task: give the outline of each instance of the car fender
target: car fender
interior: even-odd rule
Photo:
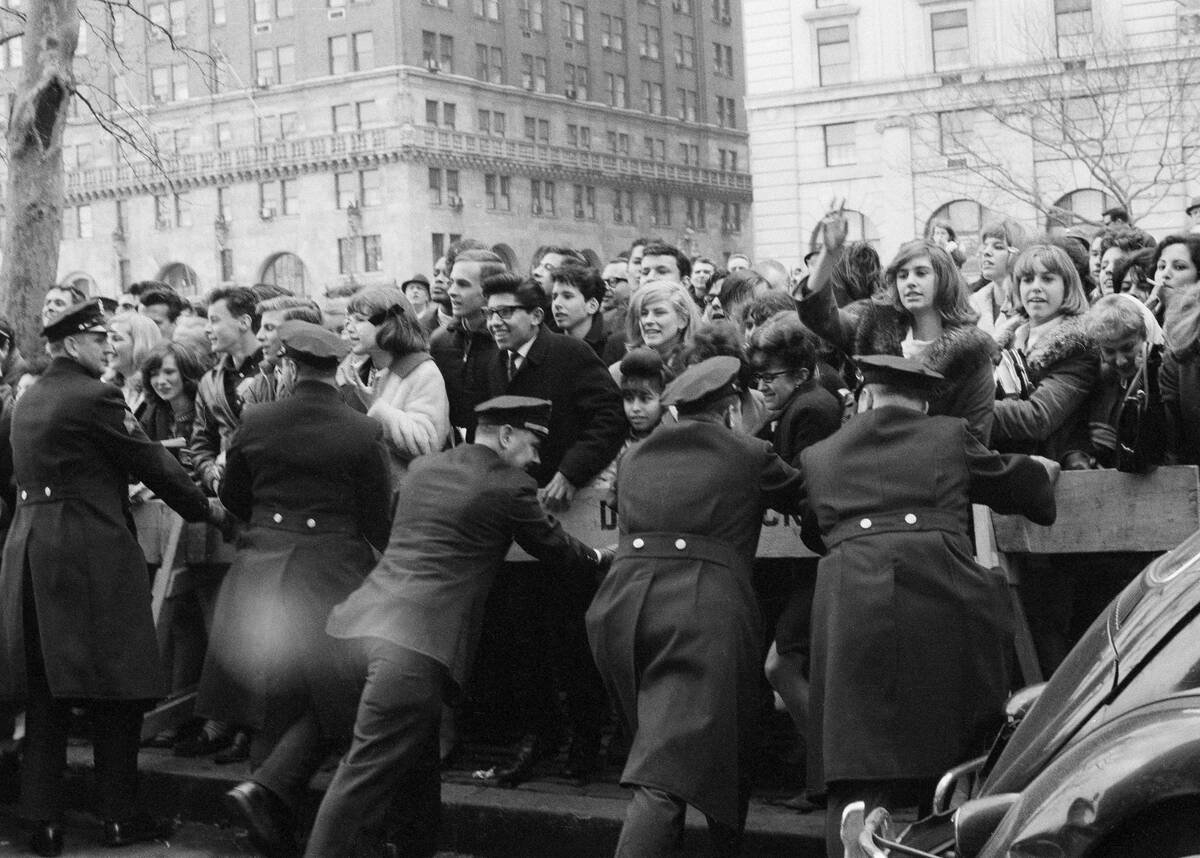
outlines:
[[[1051,762],[1024,790],[979,854],[980,858],[1032,858],[1050,855],[1079,858],[1132,816],[1157,803],[1180,796],[1200,796],[1200,695],[1189,691],[1126,713],[1076,743]]]

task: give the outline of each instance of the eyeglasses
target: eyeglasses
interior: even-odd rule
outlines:
[[[486,307],[483,312],[485,319],[490,319],[494,317],[498,317],[502,320],[507,321],[511,319],[517,311],[530,309],[520,305],[510,305],[506,306]]]
[[[757,383],[767,383],[769,384],[790,373],[790,370],[784,370],[769,372],[756,372],[752,374]]]

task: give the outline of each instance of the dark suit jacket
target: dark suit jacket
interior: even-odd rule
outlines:
[[[507,379],[507,353],[498,351],[492,356],[488,376],[488,397],[507,395],[536,397],[552,401],[549,436],[540,448],[540,464],[529,469],[541,487],[547,484],[556,472],[561,472],[575,488],[583,487],[614,460],[623,442],[627,429],[619,390],[606,367],[587,343],[541,329],[512,381]]]
[[[494,339],[487,330],[469,331],[456,323],[437,330],[430,339],[430,352],[445,381],[449,405],[451,426],[471,431],[475,425],[474,407],[488,398],[488,371],[497,348]]]
[[[17,506],[4,553],[0,589],[0,698],[23,696],[26,680],[22,608],[23,576],[31,578],[49,686],[54,697],[73,698],[146,699],[160,696],[165,690],[150,608],[149,580],[145,559],[134,535],[128,497],[129,478],[142,482],[189,521],[205,519],[209,504],[183,467],[158,443],[150,440],[126,405],[119,388],[99,381],[71,359],[57,358],[14,408],[11,436],[18,493]]]
[[[513,540],[535,558],[580,568],[580,574],[595,574],[599,567],[595,552],[563,531],[560,525],[543,511],[537,499],[535,483],[529,474],[505,464],[494,451],[482,445],[465,444],[444,452],[416,458],[400,487],[396,514],[386,552],[362,586],[332,612],[327,628],[330,635],[340,638],[379,637],[428,656],[447,667],[451,676],[460,686],[465,682],[481,626],[485,603],[497,572]]]

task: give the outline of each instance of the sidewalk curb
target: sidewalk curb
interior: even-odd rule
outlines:
[[[567,855],[577,858],[608,858],[614,851],[629,794],[609,784],[585,789],[554,782],[537,781],[515,789],[492,788],[459,782],[461,773],[450,773],[442,787],[441,849],[485,855],[491,858],[532,858]],[[220,768],[206,760],[183,760],[158,752],[141,753],[140,798],[147,811],[164,816],[178,816],[187,821],[225,826],[233,824],[223,807],[222,794],[247,777],[245,764]],[[743,855],[758,858],[819,858],[824,855],[823,814],[802,815],[757,801],[752,802]],[[72,747],[69,752],[67,806],[82,810],[90,807],[93,781],[90,748]],[[691,810],[685,842],[689,850],[706,853],[707,843],[703,817]],[[331,774],[322,771],[315,779],[311,794],[313,812]]]

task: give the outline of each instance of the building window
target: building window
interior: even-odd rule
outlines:
[[[217,203],[218,217],[222,222],[227,224],[232,221],[232,214],[230,198],[230,189],[226,187],[221,187],[216,189],[217,195]]]
[[[1091,0],[1054,0],[1054,5],[1057,51],[1059,56],[1069,56],[1079,53],[1081,49],[1086,49],[1093,31],[1092,4]]]
[[[726,128],[737,128],[736,113],[736,106],[735,99],[731,97],[717,96],[716,100],[717,104],[717,122],[718,126]]]
[[[851,80],[851,51],[849,25],[818,28],[816,34],[819,75],[819,85],[826,86],[846,83]]]
[[[607,135],[608,148],[611,153],[628,156],[630,153],[630,138],[628,134],[609,131]]]
[[[545,57],[522,54],[522,87],[527,90],[543,93],[547,91],[547,61]]]
[[[338,238],[338,245],[339,274],[345,275],[355,273],[355,243],[353,238]]]
[[[628,88],[626,76],[612,73],[605,73],[608,104],[613,107],[628,108]]]
[[[334,75],[341,75],[349,72],[349,38],[343,35],[328,38],[329,74]]]
[[[422,5],[444,9],[450,9],[450,0],[422,0]],[[345,0],[329,0],[329,6],[337,5],[340,6],[345,6]]]
[[[944,155],[957,155],[964,154],[968,149],[970,135],[972,131],[974,117],[972,111],[944,111],[937,114],[939,135],[939,150]]]
[[[824,145],[826,166],[831,167],[848,165],[856,163],[855,138],[855,123],[850,123],[824,125]]]
[[[221,249],[219,252],[220,270],[220,274],[222,282],[229,282],[234,280],[233,253],[231,249]]]
[[[573,212],[576,220],[595,220],[596,213],[595,208],[595,187],[579,184],[573,184]]]
[[[707,227],[706,218],[706,208],[705,201],[701,199],[685,198],[685,226],[692,229],[703,229]]]
[[[561,3],[561,18],[564,37],[569,40],[583,42],[586,36],[585,19],[585,10],[584,6],[567,3]]]
[[[722,207],[722,231],[728,233],[740,233],[741,229],[741,205],[737,203],[724,203]]]
[[[677,67],[688,69],[695,69],[695,41],[694,37],[678,33],[675,33],[675,62]]]
[[[212,0],[211,13],[211,22],[213,26],[222,26],[226,24],[227,17],[226,10],[226,0]]]
[[[531,142],[536,142],[544,144],[549,144],[550,140],[550,125],[549,120],[526,116],[524,119],[524,133],[525,139]]]
[[[643,99],[645,112],[661,115],[665,114],[665,105],[663,97],[663,87],[661,83],[656,83],[648,81],[643,81]]]
[[[639,55],[644,58],[655,60],[661,59],[661,31],[659,27],[641,24],[641,39],[639,45]]]
[[[437,33],[430,31],[422,31],[422,43],[423,61],[427,69],[434,71],[443,71],[447,73],[453,73],[453,36]]]
[[[686,15],[690,15],[693,13],[692,0],[673,0],[673,10],[677,13]]]
[[[713,43],[714,55],[714,74],[725,77],[733,77],[734,73],[733,56],[733,50],[732,46],[715,42]]]
[[[669,196],[664,194],[656,194],[652,193],[650,196],[650,222],[652,226],[671,226],[671,200]]]
[[[731,24],[731,5],[730,0],[711,0],[712,17],[715,22],[726,24]]]
[[[966,9],[941,12],[935,12],[930,15],[933,67],[935,72],[965,68],[969,65],[968,14]]]
[[[459,170],[436,168],[429,168],[428,174],[429,180],[429,201],[431,205],[441,205],[444,201],[452,205],[460,199]],[[368,199],[368,195],[377,202],[367,204],[377,204],[379,196],[378,183],[378,170],[366,171],[377,174],[372,180],[373,184],[371,188],[364,187],[364,199]]]
[[[448,102],[440,102],[435,100],[427,99],[425,103],[426,115],[426,124],[442,127],[452,130],[456,128],[456,104]]]
[[[82,205],[75,207],[74,214],[74,233],[72,237],[80,239],[89,239],[93,237],[93,233],[92,210],[90,205]]]
[[[728,172],[737,172],[738,168],[738,154],[736,150],[731,150],[718,148],[718,157],[721,171]]]
[[[679,104],[678,111],[678,118],[684,121],[688,121],[693,122],[697,121],[698,111],[698,93],[694,90],[689,90],[685,88],[680,88],[676,91]]]
[[[678,143],[679,160],[686,166],[698,166],[700,162],[699,159],[699,148],[698,144]]]
[[[651,160],[665,160],[665,140],[661,138],[656,138],[648,136],[644,138],[644,157]]]
[[[377,169],[359,170],[359,198],[363,207],[379,206],[382,202],[382,195],[381,172]],[[457,171],[447,171],[448,173],[453,172],[455,176],[455,190],[457,194]]]
[[[634,220],[634,200],[632,191],[615,190],[613,200],[613,223],[624,223],[633,224]]]
[[[476,17],[480,17],[493,21],[499,21],[500,15],[499,0],[473,0],[473,11]]]
[[[535,215],[552,217],[556,215],[555,198],[555,185],[554,181],[531,179],[531,213]]]
[[[369,31],[353,33],[352,39],[353,55],[353,70],[358,71],[374,68],[375,63],[373,41],[373,32]]]
[[[341,172],[335,174],[335,195],[338,209],[343,210],[359,204],[359,194],[358,177],[355,172]]]
[[[354,111],[354,106],[350,104],[339,104],[332,107],[332,123],[334,133],[341,133],[355,130],[356,126]]]
[[[232,137],[231,124],[228,122],[218,122],[215,127],[215,140],[216,148],[221,149],[228,148],[232,143]]]
[[[282,210],[280,183],[275,181],[268,181],[259,184],[260,217],[264,219],[270,219],[280,214]]]
[[[259,87],[264,87],[280,84],[288,84],[295,81],[295,53],[294,46],[288,45],[270,49],[256,50],[255,55],[255,70],[256,82]]]
[[[519,0],[520,27],[525,31],[544,32],[545,0]]]
[[[380,234],[361,236],[361,240],[363,255],[363,272],[377,272],[381,270],[382,256],[382,244]]]
[[[591,129],[587,126],[580,126],[573,124],[569,124],[566,126],[568,146],[576,148],[587,149],[591,149]]]
[[[482,134],[502,137],[506,136],[506,114],[499,111],[478,110],[477,129]]]
[[[279,182],[280,188],[280,192],[279,196],[281,205],[281,213],[284,215],[294,215],[298,213],[299,209],[298,184],[296,180],[292,179],[284,179]]]
[[[486,82],[497,84],[503,84],[503,53],[502,48],[476,43],[476,64],[475,75],[477,79]]]
[[[171,93],[170,80],[170,68],[160,66],[152,68],[150,73],[151,91],[151,97],[154,102],[166,102],[170,100]],[[9,42],[9,46],[14,42]]]
[[[440,168],[428,168],[429,205],[441,205],[443,201],[443,170]]]
[[[626,24],[623,17],[601,14],[601,45],[603,50],[621,53],[625,51]]]
[[[589,100],[589,73],[587,67],[565,62],[564,69],[564,93],[568,98],[580,100]]]
[[[511,198],[510,191],[511,179],[508,175],[484,174],[486,209],[493,211],[511,211]]]

